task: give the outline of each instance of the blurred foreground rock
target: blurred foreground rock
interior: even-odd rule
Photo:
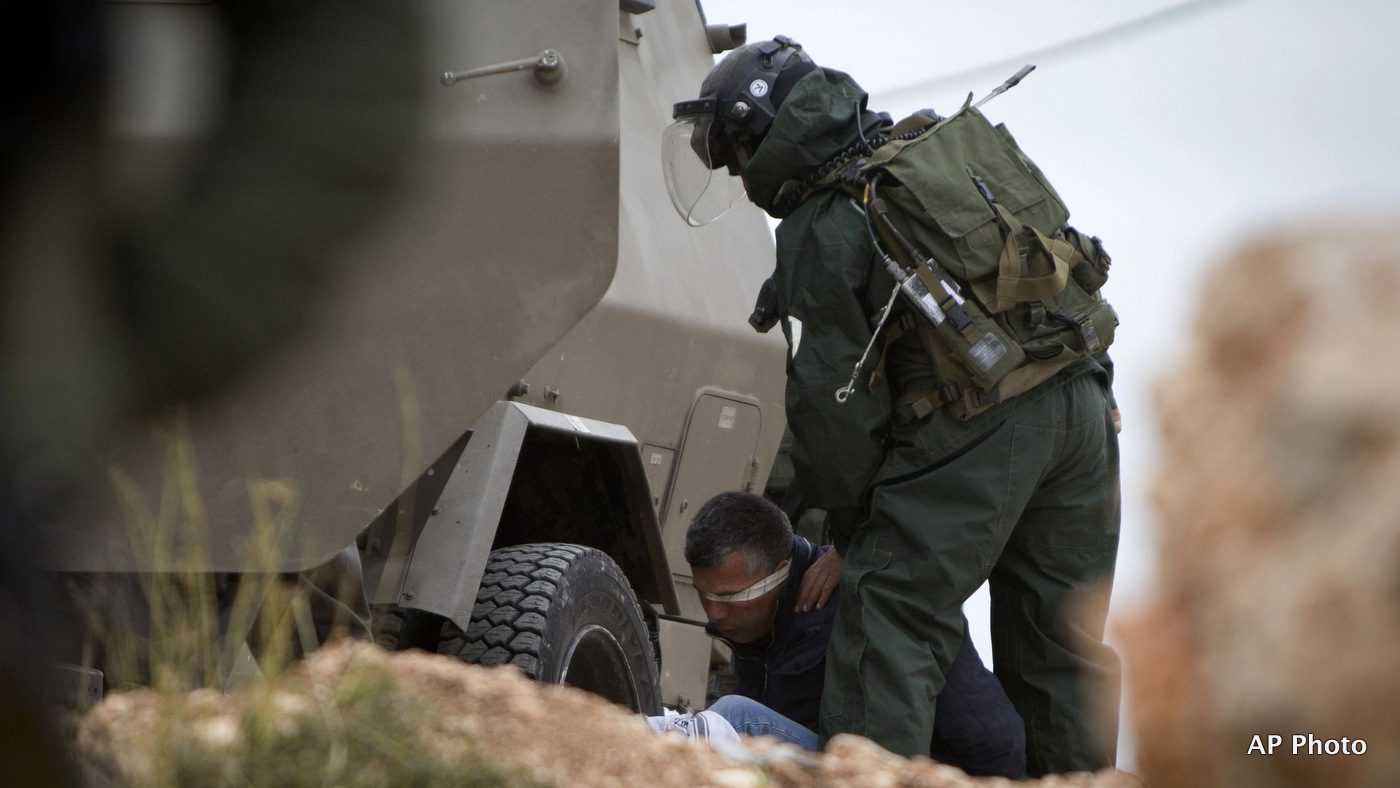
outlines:
[[[942,788],[1021,785],[1007,780],[970,778],[958,770],[923,759],[905,760],[857,737],[838,737],[828,753],[814,756],[764,738],[723,754],[674,734],[655,735],[639,717],[584,692],[531,682],[512,668],[483,668],[420,652],[387,653],[369,644],[348,642],[319,651],[300,666],[262,688],[229,697],[209,690],[169,697],[145,690],[110,696],[79,721],[78,746],[97,783],[108,779],[115,786],[454,786],[711,786],[715,788],[781,787]],[[1031,785],[1130,788],[1139,783],[1124,773],[1107,773],[1046,778]]]
[[[1147,784],[1165,786],[1400,786],[1400,522],[1400,257],[1392,233],[1379,227],[1340,227],[1273,238],[1246,249],[1210,275],[1194,326],[1194,349],[1159,391],[1166,454],[1155,497],[1161,515],[1160,596],[1155,606],[1122,631],[1138,729],[1140,771]],[[1363,739],[1363,755],[1292,753],[1295,734],[1321,742]],[[1280,737],[1272,755],[1249,752],[1252,744],[1268,745],[1270,734]]]

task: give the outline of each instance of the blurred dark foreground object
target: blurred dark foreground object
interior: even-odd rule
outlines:
[[[1122,632],[1138,733],[1140,770],[1148,784],[1274,788],[1290,786],[1392,786],[1400,784],[1400,489],[1400,260],[1389,221],[1370,225],[1338,221],[1279,232],[1245,247],[1206,278],[1189,359],[1158,392],[1165,451],[1154,497],[1161,519],[1158,600]]]
[[[0,595],[0,763],[6,764],[6,785],[65,785],[73,778],[42,712],[56,643],[72,640],[38,571],[32,529],[77,492],[74,453],[127,418],[181,400],[208,395],[246,368],[314,313],[314,299],[329,277],[323,250],[367,225],[389,193],[409,151],[416,120],[419,30],[412,7],[367,1],[307,3],[243,2],[187,8],[215,33],[222,59],[199,140],[165,139],[160,146],[187,151],[180,176],[158,200],[112,186],[123,165],[110,157],[122,130],[112,102],[111,5],[83,0],[31,3],[0,0],[0,61],[8,76],[0,86],[0,341]],[[127,121],[156,122],[158,105],[129,108]]]

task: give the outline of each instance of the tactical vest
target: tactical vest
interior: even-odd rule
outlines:
[[[964,421],[1040,383],[1072,363],[1109,347],[1119,320],[1099,291],[1106,281],[1111,260],[1097,238],[1085,237],[1067,224],[1069,210],[1038,168],[1021,150],[1004,125],[992,126],[978,110],[967,105],[946,120],[917,114],[898,123],[890,133],[890,141],[863,160],[831,172],[811,189],[842,187],[863,205],[880,249],[918,277],[951,318],[937,325],[910,313],[887,330],[884,348],[908,330],[919,330],[944,384],[936,390],[905,393],[901,400],[922,417],[944,405]],[[871,380],[872,391],[884,366],[884,353]]]

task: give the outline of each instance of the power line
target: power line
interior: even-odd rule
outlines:
[[[1066,59],[1119,42],[1125,38],[1144,34],[1240,1],[1236,0],[1191,0],[1179,5],[1171,7],[1073,39],[959,72],[876,93],[871,97],[884,103],[948,88],[962,89],[980,79],[1004,76],[1012,69],[1027,64]]]

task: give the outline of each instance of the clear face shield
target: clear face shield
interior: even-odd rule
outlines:
[[[684,103],[694,105],[697,111],[693,114],[677,114],[677,120],[664,130],[662,144],[662,164],[668,193],[677,212],[690,226],[700,226],[715,220],[746,197],[742,181],[728,173],[725,162],[711,143],[711,125],[715,120],[713,99]]]

